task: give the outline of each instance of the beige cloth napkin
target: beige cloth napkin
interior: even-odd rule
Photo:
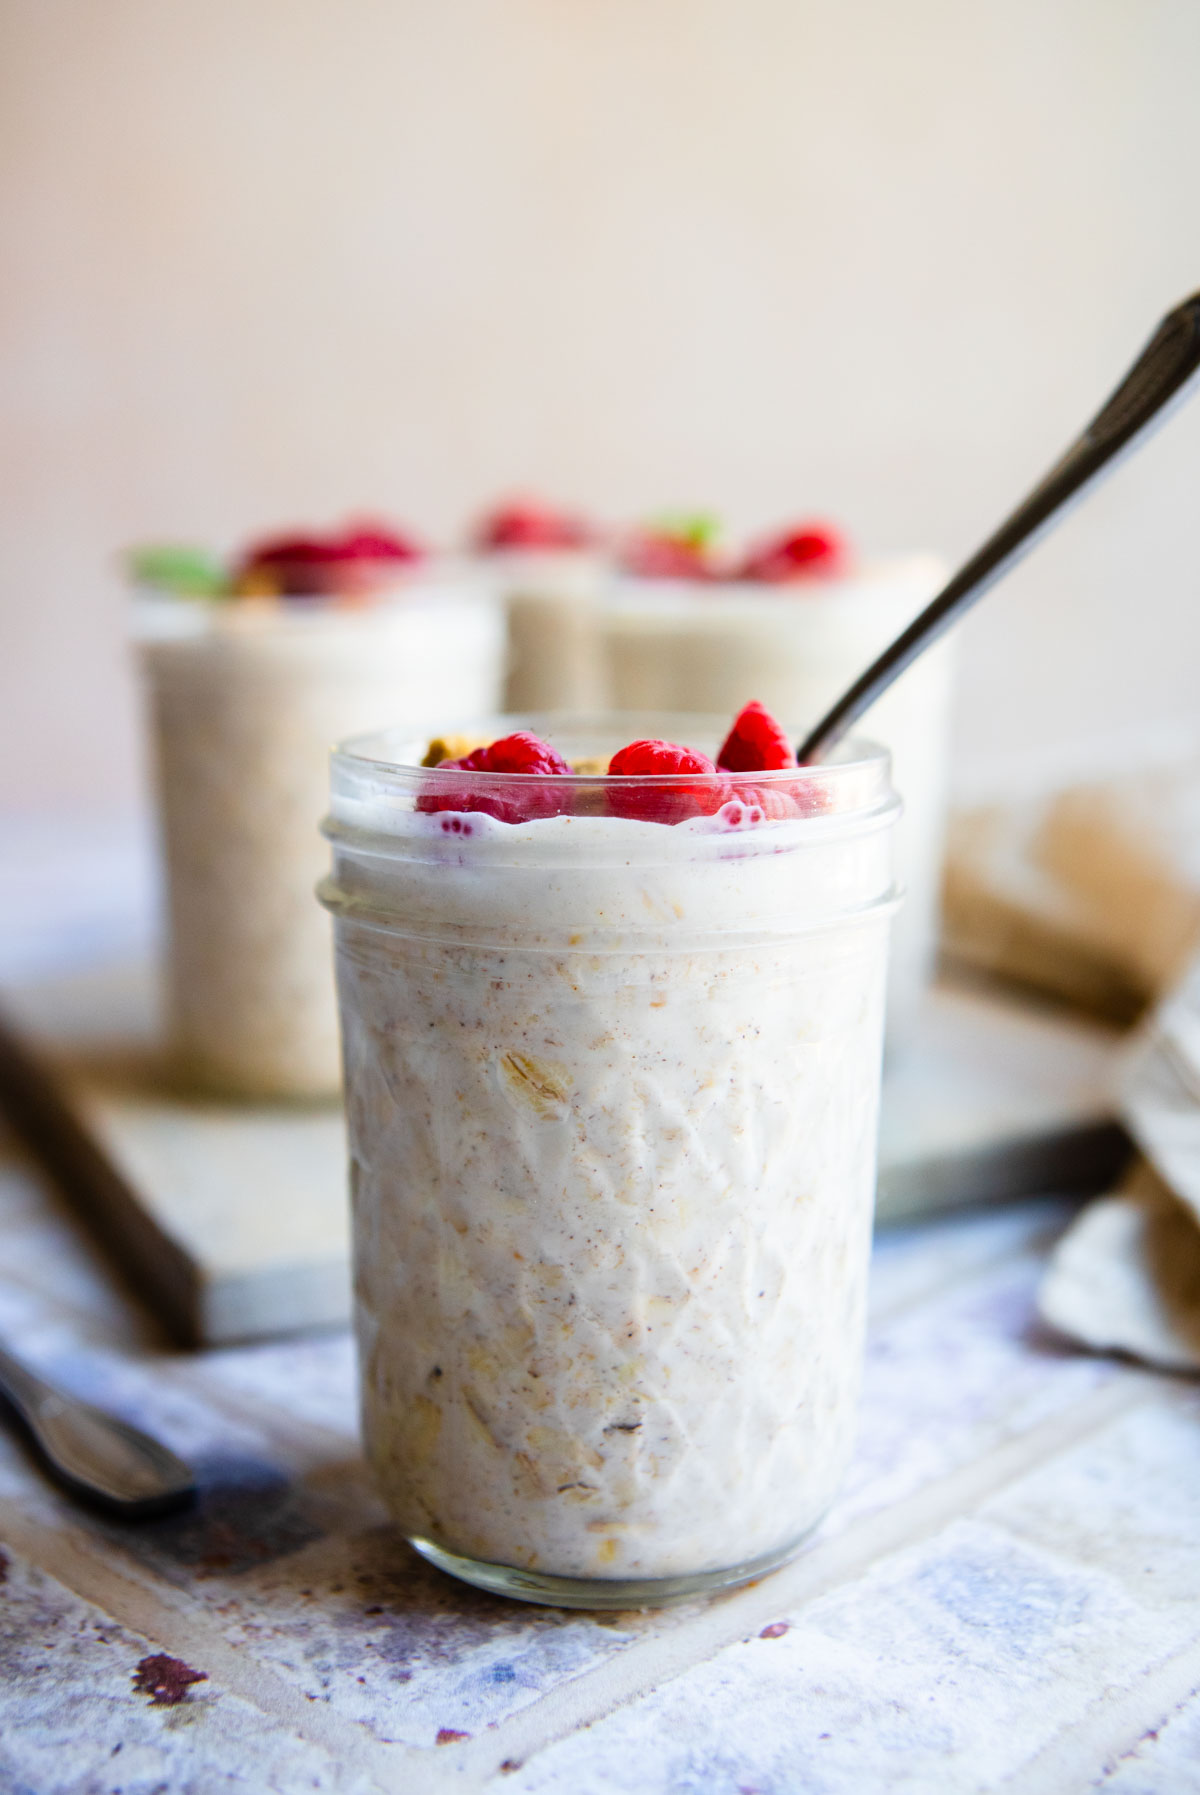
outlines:
[[[1119,1093],[1122,1119],[1142,1153],[1122,1189],[1087,1206],[1058,1242],[1037,1298],[1043,1318],[1062,1332],[1095,1349],[1125,1352],[1156,1365],[1175,1370],[1200,1370],[1200,956],[1180,986],[1141,1030],[1122,1064]]]
[[[1123,1188],[1088,1205],[1059,1241],[1038,1295],[1041,1315],[1058,1330],[1096,1350],[1120,1351],[1173,1370],[1200,1370],[1200,758],[1074,787],[1022,806],[996,806],[963,814],[952,827],[946,886],[946,949],[950,960],[1023,983],[1123,1022],[1148,1011],[1120,1061],[1116,1094],[1121,1116],[1141,1153]]]
[[[1029,985],[1120,1022],[1132,1021],[1179,978],[1194,947],[1200,944],[1200,758],[1072,787],[1019,805],[993,805],[959,813],[950,827],[944,894],[944,950],[950,962]]]

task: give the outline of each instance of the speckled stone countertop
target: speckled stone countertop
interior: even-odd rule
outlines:
[[[1039,1332],[1031,1304],[1040,1262],[1067,1209],[1053,1199],[894,1231],[879,1241],[860,1452],[843,1497],[811,1548],[787,1570],[731,1596],[664,1613],[593,1617],[503,1603],[456,1585],[420,1563],[387,1526],[356,1451],[353,1355],[345,1335],[192,1356],[169,1352],[107,1274],[36,1171],[6,1142],[0,1167],[0,1334],[72,1387],[152,1426],[199,1465],[203,1495],[196,1512],[136,1527],[99,1522],[51,1492],[7,1434],[0,1440],[0,1789],[20,1791],[384,1791],[709,1792],[742,1795],[879,1790],[1200,1791],[1200,1396],[1189,1384],[1069,1352]]]
[[[353,1353],[345,1335],[186,1356],[169,1350],[13,1141],[0,1136],[0,1335],[56,1378],[152,1427],[199,1466],[203,1499],[191,1514],[133,1527],[100,1522],[52,1492],[11,1437],[0,1432],[0,1790],[5,1795],[206,1795],[220,1791],[504,1791],[510,1795],[871,1795],[871,1791],[1163,1794],[1200,1790],[1200,1393],[1194,1384],[1073,1352],[1038,1329],[1032,1302],[1042,1260],[1070,1208],[1053,1198],[893,1230],[879,1239],[873,1271],[873,1318],[857,1460],[840,1501],[810,1548],[784,1572],[724,1598],[662,1613],[594,1617],[504,1603],[446,1580],[417,1560],[387,1525],[357,1453]]]

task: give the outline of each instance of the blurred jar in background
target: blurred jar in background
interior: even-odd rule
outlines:
[[[632,540],[601,607],[600,628],[612,705],[618,708],[735,712],[751,698],[761,702],[800,737],[928,602],[944,581],[945,569],[935,557],[925,556],[858,562],[835,531],[824,525],[806,525],[763,544],[732,569],[718,557],[709,532],[698,527],[643,533]],[[888,1043],[894,1050],[911,1025],[935,965],[939,928],[939,895],[948,799],[948,740],[954,665],[953,647],[945,641],[924,654],[863,718],[858,730],[893,754],[893,781],[905,807],[897,832],[898,877],[906,897],[893,929],[888,998]]]
[[[371,528],[333,538],[285,537],[248,553],[231,576],[214,567],[206,584],[202,557],[150,550],[132,558],[139,593],[135,628],[149,701],[167,893],[166,1011],[170,1047],[182,1078],[196,1087],[249,1098],[316,1098],[336,1094],[341,1077],[329,923],[312,898],[326,858],[318,827],[326,805],[329,748],[335,741],[403,715],[435,730],[450,715],[498,708],[503,668],[503,619],[493,596],[470,571],[426,560],[401,538]]]
[[[609,562],[599,531],[580,518],[529,499],[507,503],[484,517],[474,535],[474,546],[503,605],[507,621],[508,658],[503,708],[510,713],[553,710],[587,711],[602,708],[606,701],[603,662],[599,647],[597,608]]]

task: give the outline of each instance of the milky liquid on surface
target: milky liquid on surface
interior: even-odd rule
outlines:
[[[512,826],[473,814],[465,840],[446,816],[389,818],[395,857],[385,860],[366,805],[346,801],[328,898],[335,910],[352,1168],[358,1315],[366,1444],[385,1496],[405,1531],[463,1556],[571,1578],[661,1578],[710,1572],[786,1548],[813,1526],[830,1501],[852,1446],[873,1191],[890,872],[890,810],[856,833],[840,817],[727,832],[711,819],[673,827],[587,815]]]

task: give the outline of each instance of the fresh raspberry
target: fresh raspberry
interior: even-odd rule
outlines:
[[[757,786],[736,781],[728,789],[728,805],[742,804],[747,813],[743,826],[765,820],[778,821],[823,814],[831,808],[831,800],[827,789],[818,781],[805,778],[790,780],[774,780]]]
[[[544,775],[569,773],[571,769],[566,761],[552,746],[528,731],[518,731],[473,751],[459,763],[466,769],[499,773]]]
[[[552,550],[586,548],[594,539],[594,532],[581,519],[533,501],[519,501],[502,506],[482,520],[475,533],[475,544],[482,551],[510,548]]]
[[[641,740],[628,745],[614,754],[609,767],[610,775],[658,776],[664,784],[608,787],[610,812],[620,817],[674,824],[692,816],[712,814],[718,810],[728,792],[713,763],[703,753],[659,740]],[[680,775],[698,775],[693,782],[675,784]]]
[[[755,787],[739,787],[726,798],[717,815],[717,821],[732,832],[753,828],[768,820],[786,820],[799,814],[796,806],[786,794],[768,788],[765,792]]]
[[[624,545],[622,563],[624,570],[635,577],[653,579],[714,580],[721,574],[716,554],[717,524],[709,516],[696,516],[646,526],[634,532]]]
[[[629,776],[667,776],[694,773],[709,776],[715,775],[716,769],[708,757],[698,751],[656,739],[642,739],[629,744],[615,753],[609,763],[609,774]]]
[[[718,755],[717,766],[733,773],[787,768],[796,764],[795,753],[783,729],[759,701],[750,701],[740,711]]]
[[[269,539],[251,547],[242,558],[235,577],[238,587],[262,591],[271,590],[297,596],[320,595],[335,589],[335,570],[339,557],[332,543],[319,537],[297,534]]]
[[[726,786],[717,819],[722,826],[733,831],[752,829],[766,822],[785,821],[822,814],[832,808],[828,791],[818,782],[810,779],[776,780],[756,786],[738,778]]]
[[[349,526],[344,532],[327,536],[295,534],[268,539],[251,547],[241,559],[236,576],[237,590],[254,593],[274,592],[280,595],[298,597],[365,594],[387,583],[398,566],[421,559],[422,551],[413,540],[377,524],[365,522]]]
[[[451,781],[439,779],[417,797],[416,809],[421,812],[481,812],[511,824],[570,811],[574,784],[569,778],[553,788],[541,783],[541,777],[571,774],[570,766],[554,748],[530,732],[519,731],[477,749],[460,759],[441,762],[439,772],[460,772],[464,777]],[[522,791],[513,779],[494,790],[470,776],[479,773],[539,776],[539,783]]]
[[[379,563],[411,563],[424,559],[425,550],[411,537],[374,521],[366,520],[349,525],[340,536],[334,539],[334,546],[341,560],[368,561]]]
[[[837,530],[826,524],[808,521],[801,526],[762,543],[749,554],[739,572],[740,579],[764,583],[784,583],[809,577],[824,577],[842,571],[848,559],[848,549],[845,540]]]

